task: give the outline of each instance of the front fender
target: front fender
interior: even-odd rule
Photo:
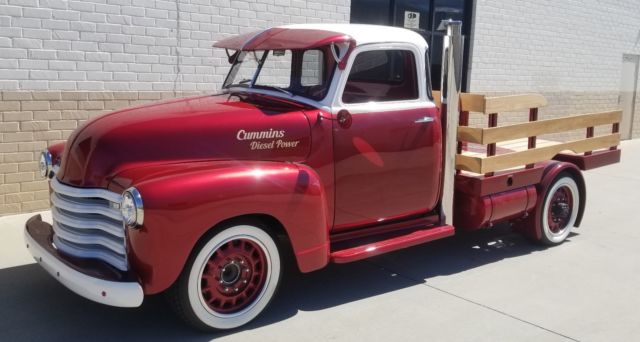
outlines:
[[[130,249],[129,255],[131,264],[140,276],[146,293],[151,294],[165,290],[176,280],[198,240],[217,224],[228,219],[248,214],[264,214],[274,217],[283,225],[287,233],[301,271],[308,272],[323,267],[328,263],[329,247],[328,238],[329,228],[324,189],[316,173],[306,165],[277,162],[234,161],[230,162],[202,162],[175,164],[126,171],[114,179],[112,190],[121,191],[132,184],[141,192],[144,208],[144,225],[138,229],[128,229]]]
[[[62,156],[65,148],[66,144],[67,143],[64,142],[60,143],[54,144],[48,147],[49,154],[51,152],[53,165],[60,165]]]

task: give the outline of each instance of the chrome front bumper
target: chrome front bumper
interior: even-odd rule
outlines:
[[[41,216],[37,215],[28,220],[25,227],[25,239],[26,245],[35,260],[50,274],[73,292],[90,300],[103,304],[119,307],[137,307],[141,305],[144,295],[141,285],[137,281],[118,279],[121,274],[105,266],[101,269],[93,268],[85,263],[74,263],[74,258],[66,256],[57,251],[52,242],[53,232],[51,225],[42,221]]]

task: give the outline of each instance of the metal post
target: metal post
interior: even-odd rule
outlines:
[[[619,123],[614,123],[612,126],[612,133],[615,134],[615,133],[619,133]],[[617,149],[617,146],[612,146],[614,147],[609,147],[611,148],[609,149],[613,151]]]
[[[534,122],[538,120],[538,108],[532,108],[530,109],[529,118],[529,122]],[[532,149],[536,148],[537,140],[537,136],[533,136],[528,138],[528,149]],[[534,167],[534,164],[527,164],[525,168],[530,169]]]
[[[594,127],[587,127],[586,139],[587,138],[592,138],[594,135]],[[584,153],[584,156],[587,156],[592,155],[592,151],[588,151]]]
[[[490,128],[497,127],[498,121],[498,113],[491,113],[488,117],[488,127]],[[496,143],[492,143],[487,145],[487,157],[495,156],[496,154],[496,147],[497,147]],[[485,177],[490,177],[494,176],[494,172],[487,172],[489,173],[485,173]]]
[[[460,113],[459,122],[459,126],[468,126],[469,124],[469,112],[467,111],[461,111]],[[462,154],[463,150],[467,149],[467,142],[462,141],[458,141],[457,144],[457,154]],[[456,175],[461,174],[462,170],[456,170]]]
[[[445,141],[443,183],[442,204],[441,206],[445,224],[451,225],[453,222],[453,208],[454,204],[453,200],[456,170],[455,165],[455,160],[457,149],[457,132],[460,114],[459,107],[462,73],[463,52],[462,21],[443,20],[438,30],[446,30],[443,43],[442,73],[441,80],[441,100],[442,106],[443,120],[445,127]]]

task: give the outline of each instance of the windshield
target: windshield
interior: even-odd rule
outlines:
[[[306,50],[275,50],[239,51],[223,85],[225,89],[236,87],[273,90],[284,93],[290,96],[301,96],[316,100],[322,100],[326,95],[330,85],[332,75],[336,64],[328,49],[319,48]]]

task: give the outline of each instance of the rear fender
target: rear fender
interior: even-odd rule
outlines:
[[[239,161],[235,162],[206,162],[166,165],[164,170],[159,166],[128,171],[116,178],[112,187],[120,191],[133,184],[141,193],[144,206],[144,225],[139,229],[128,229],[130,262],[140,276],[146,293],[151,294],[165,290],[177,279],[195,245],[207,232],[221,222],[238,216],[259,214],[271,216],[281,223],[287,234],[301,272],[308,272],[324,267],[328,262],[329,249],[327,213],[324,189],[316,173],[306,165],[278,162],[261,162]]]

